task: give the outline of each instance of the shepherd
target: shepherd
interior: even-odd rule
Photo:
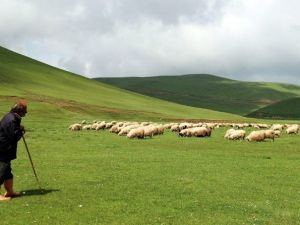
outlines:
[[[25,101],[18,101],[12,108],[9,113],[4,116],[0,122],[0,187],[3,183],[6,191],[5,195],[0,195],[0,201],[5,201],[9,200],[14,197],[18,197],[22,194],[14,191],[13,186],[13,177],[11,165],[11,161],[17,158],[17,144],[25,132],[24,126],[21,125],[21,119],[26,115],[27,111],[27,105]]]

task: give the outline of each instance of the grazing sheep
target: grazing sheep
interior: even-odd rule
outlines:
[[[274,141],[276,134],[275,136],[275,131],[271,129],[267,130],[264,130],[265,134],[265,139],[272,139]]]
[[[192,136],[199,137],[207,137],[205,136],[210,137],[211,135],[211,130],[213,130],[208,127],[197,127],[195,128],[191,128]]]
[[[151,139],[154,135],[155,131],[155,127],[153,126],[145,126],[144,129],[144,137],[151,137]]]
[[[137,127],[139,128],[135,128],[129,131],[127,135],[128,138],[140,138],[138,139],[144,138],[144,128],[142,127]]]
[[[182,137],[193,137],[191,136],[198,137],[202,137],[211,136],[211,129],[204,127],[196,127],[192,128],[187,128],[180,131],[178,135]]]
[[[180,130],[179,125],[177,124],[176,124],[172,125],[173,126],[169,129],[173,132],[179,132]]]
[[[251,141],[251,142],[254,141],[261,141],[265,140],[265,132],[263,131],[252,131],[246,138],[246,140]]]
[[[187,129],[183,129],[177,134],[181,137],[191,137],[192,136],[191,132],[189,128],[185,128]]]
[[[91,125],[91,129],[94,130],[95,130],[98,125],[98,124],[99,123],[95,122]]]
[[[77,131],[82,130],[82,125],[80,124],[73,124],[69,126],[69,129],[73,131]]]
[[[110,129],[114,124],[114,122],[110,122],[105,124],[105,129]]]
[[[97,131],[101,129],[105,129],[106,125],[106,122],[104,121],[98,124],[97,125],[95,129]]]
[[[289,134],[297,134],[299,130],[299,125],[298,124],[294,124],[290,126],[286,129],[286,133]]]
[[[225,134],[224,137],[226,139],[228,139],[229,135],[236,130],[232,128],[230,129],[228,129]]]
[[[91,130],[92,125],[84,125],[82,128],[82,130]]]
[[[120,126],[116,124],[117,125],[112,126],[109,131],[112,133],[119,133],[119,132],[121,128],[121,126]]]
[[[278,124],[273,124],[270,129],[273,130],[280,130],[281,131],[284,127],[284,125]]]
[[[139,127],[139,125],[131,125],[124,127],[120,130],[118,134],[119,136],[123,136],[127,135],[130,131],[131,130],[135,128]]]
[[[281,131],[280,130],[276,130],[274,131],[275,137],[280,137],[281,133]]]
[[[244,130],[234,130],[233,132],[232,130],[228,136],[228,139],[231,140],[233,140],[244,139],[246,135],[246,131]]]
[[[256,124],[260,127],[258,128],[264,129],[268,129],[270,126],[266,124]]]

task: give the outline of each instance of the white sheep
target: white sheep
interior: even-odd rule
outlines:
[[[253,141],[261,141],[265,140],[265,132],[260,130],[261,131],[253,131],[246,137],[246,141],[247,140],[252,142]]]
[[[128,125],[130,126],[122,127],[123,128],[119,131],[118,135],[120,136],[124,136],[127,135],[130,131],[131,130],[135,128],[139,127],[139,125]]]
[[[280,130],[276,130],[274,131],[275,137],[280,137],[281,133],[281,131]]]
[[[271,129],[270,129],[268,130],[264,130],[265,134],[265,139],[272,139],[274,142],[275,136],[276,138],[275,131]]]
[[[236,130],[232,128],[231,128],[227,130],[224,136],[225,139],[228,139],[229,135]]]
[[[286,133],[289,134],[297,134],[299,130],[299,125],[298,124],[294,124],[290,126],[286,129]]]
[[[244,130],[236,130],[232,131],[228,136],[228,139],[231,140],[233,140],[244,139],[246,135],[246,131]]]
[[[84,125],[82,128],[82,130],[91,130],[92,125]]]
[[[192,136],[199,137],[204,137],[209,136],[207,137],[211,136],[211,130],[213,130],[208,127],[197,127],[195,128],[191,128],[191,130]]]
[[[187,129],[183,129],[177,134],[181,137],[191,137],[192,136],[191,131],[189,128],[185,128]]]
[[[69,129],[73,131],[78,131],[82,129],[82,125],[77,123],[78,124],[73,124],[69,126]]]
[[[198,137],[203,137],[210,136],[211,134],[211,129],[204,127],[195,127],[193,128],[187,128],[180,131],[178,135],[182,137],[193,137],[191,136]]]
[[[138,139],[144,138],[144,129],[143,127],[140,127],[132,129],[128,132],[127,137],[130,138],[140,138]]]
[[[172,125],[173,126],[169,129],[173,132],[179,132],[180,130],[179,125],[177,124],[176,124]]]
[[[270,129],[275,130],[280,130],[281,131],[284,127],[284,125],[280,124],[273,124]]]

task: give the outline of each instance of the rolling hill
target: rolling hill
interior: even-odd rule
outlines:
[[[275,103],[259,109],[247,115],[247,116],[252,117],[266,118],[273,119],[287,118],[288,119],[300,119],[300,98],[298,97],[299,98],[294,98],[288,99],[278,102]]]
[[[59,69],[37,61],[4,48],[0,47],[0,110],[2,113],[8,110],[15,100],[19,98],[25,98],[29,103],[29,112],[28,117],[33,116],[39,117],[43,114],[43,119],[78,118],[123,119],[140,120],[166,120],[183,119],[242,120],[246,119],[232,114],[218,112],[210,110],[185,106],[146,96],[121,89]]]
[[[271,104],[287,99],[300,96],[300,86],[288,84],[257,82],[245,82],[228,79],[212,75],[204,74],[190,74],[192,75],[172,76],[140,77],[112,78],[96,78],[96,80],[135,92],[170,101],[185,105],[238,114],[241,115],[247,115],[251,112]]]

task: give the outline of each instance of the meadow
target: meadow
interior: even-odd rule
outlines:
[[[226,128],[215,129],[210,138],[180,138],[174,133],[166,131],[164,135],[156,136],[152,139],[132,140],[112,134],[107,131],[87,131],[73,132],[67,129],[71,123],[87,120],[150,121],[159,122],[208,119],[212,120],[242,122],[256,122],[260,120],[241,117],[237,115],[181,105],[164,101],[123,90],[64,71],[46,65],[0,47],[0,112],[1,118],[18,98],[27,99],[29,114],[22,120],[27,131],[25,136],[42,188],[38,189],[23,143],[19,141],[18,158],[13,163],[15,189],[22,192],[24,196],[0,203],[1,225],[60,224],[81,225],[92,224],[138,225],[145,224],[192,224],[217,225],[231,224],[300,224],[300,193],[298,185],[300,180],[299,163],[300,158],[299,143],[299,135],[289,136],[284,134],[273,142],[250,143],[243,141],[228,141],[223,138]],[[299,121],[263,120],[268,123],[294,123]]]
[[[151,139],[133,140],[103,131],[85,131],[73,132],[68,130],[68,124],[79,118],[65,119],[56,119],[39,121],[29,115],[23,119],[28,131],[25,136],[42,186],[42,191],[38,189],[23,143],[19,143],[18,159],[13,162],[16,190],[22,191],[25,196],[0,204],[1,224],[179,224],[300,224],[300,194],[298,186],[300,180],[299,163],[300,155],[298,147],[300,137],[284,135],[273,142],[251,143],[244,141],[228,141],[223,138],[226,128],[215,129],[210,138],[181,138],[169,131],[162,135]]]

